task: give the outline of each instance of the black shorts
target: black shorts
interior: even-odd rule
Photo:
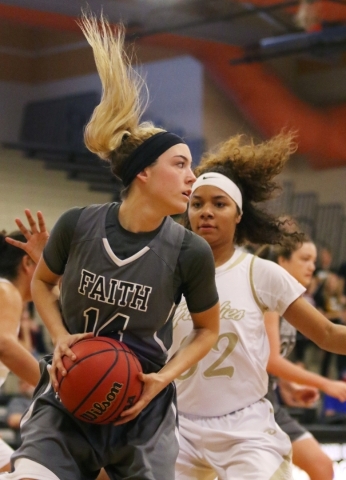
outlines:
[[[174,480],[174,467],[178,451],[176,402],[175,384],[170,384],[156,396],[137,418],[123,425],[95,425],[78,420],[67,411],[56,397],[52,387],[47,369],[47,363],[43,360],[41,364],[42,377],[34,395],[33,402],[26,415],[21,430],[22,444],[12,457],[12,465],[19,457],[25,457],[42,465],[49,469],[61,480],[94,480],[103,466],[112,480],[130,479],[143,480]]]

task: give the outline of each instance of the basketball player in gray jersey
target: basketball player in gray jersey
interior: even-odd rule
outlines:
[[[173,480],[175,462],[178,450],[174,379],[201,359],[212,347],[217,339],[219,327],[219,304],[214,278],[214,264],[211,250],[207,243],[173,221],[170,215],[183,213],[186,209],[195,177],[191,169],[191,154],[184,140],[149,123],[140,124],[139,79],[127,63],[123,48],[124,35],[121,27],[114,35],[106,20],[101,19],[101,29],[96,18],[84,15],[81,22],[82,29],[93,50],[103,87],[103,96],[85,131],[86,146],[111,164],[112,170],[124,183],[123,201],[119,204],[94,205],[66,212],[58,221],[52,232],[36,270],[32,286],[33,298],[55,346],[53,357],[42,364],[42,376],[30,408],[22,423],[22,444],[12,457],[12,472],[2,475],[0,479],[31,480],[94,480],[103,466],[111,480],[129,479],[144,480]],[[57,370],[66,375],[62,361],[63,354],[75,360],[71,347],[76,341],[94,335],[104,335],[125,341],[138,355],[144,370],[139,376],[143,383],[143,393],[138,402],[123,413],[116,424],[96,425],[80,421],[66,411],[55,394],[57,387]],[[176,354],[166,363],[167,351],[171,343],[173,314],[182,294],[186,298],[193,322],[193,328]],[[60,306],[55,295],[55,286],[61,283]]]
[[[208,275],[213,270],[210,266],[208,249],[197,237],[167,218],[162,226],[150,232],[135,234],[122,228],[118,218],[120,204],[113,203],[73,209],[65,213],[56,224],[43,255],[47,266],[58,275],[64,274],[61,298],[65,324],[70,333],[92,332],[96,335],[106,335],[123,341],[134,350],[141,361],[144,372],[157,371],[164,366],[172,338],[171,320],[186,285],[201,284],[197,290],[189,288],[190,310],[196,312],[210,308],[216,301],[214,286]],[[68,251],[71,259],[67,262]],[[202,279],[196,281],[201,273]]]

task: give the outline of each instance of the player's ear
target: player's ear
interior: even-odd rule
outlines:
[[[30,256],[26,254],[26,255],[23,256],[22,259],[21,263],[22,267],[26,272],[32,269],[32,267],[36,265],[33,261]]]
[[[282,268],[283,266],[287,261],[287,259],[281,255],[280,255],[277,260],[277,262]]]
[[[149,173],[148,168],[146,168],[139,173],[138,173],[136,178],[138,178],[141,182],[146,183],[147,183],[149,177]]]

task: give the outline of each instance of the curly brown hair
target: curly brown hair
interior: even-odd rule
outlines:
[[[237,226],[234,241],[238,245],[242,245],[247,241],[258,244],[272,244],[281,243],[287,237],[298,234],[290,232],[285,229],[285,222],[267,210],[264,206],[261,207],[257,205],[273,198],[280,189],[279,184],[274,179],[282,170],[289,158],[296,150],[295,134],[290,131],[281,133],[268,140],[256,144],[252,138],[248,139],[243,135],[235,135],[220,145],[216,150],[205,153],[195,171],[197,177],[206,172],[218,172],[232,180],[240,189],[243,199],[243,213],[241,221]]]

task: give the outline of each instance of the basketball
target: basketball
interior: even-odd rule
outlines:
[[[58,394],[62,403],[66,409],[76,417],[85,422],[97,424],[106,424],[114,422],[124,410],[130,408],[140,397],[143,384],[138,378],[138,373],[142,371],[141,365],[134,352],[123,343],[107,337],[94,337],[92,338],[84,339],[74,344],[70,349],[77,355],[74,362],[68,356],[61,357],[67,373],[64,377],[57,371],[58,387]]]

